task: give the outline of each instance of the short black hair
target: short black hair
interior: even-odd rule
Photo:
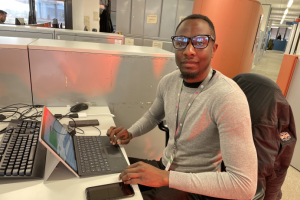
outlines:
[[[216,41],[216,38],[215,29],[213,24],[211,20],[206,16],[199,14],[193,14],[191,15],[190,15],[185,18],[180,22],[176,28],[176,32],[175,30],[176,33],[178,29],[181,24],[185,21],[191,19],[200,19],[206,21],[208,23],[213,35],[213,36],[215,39]]]
[[[7,14],[8,13],[2,10],[0,10],[0,14],[3,15],[3,14]]]

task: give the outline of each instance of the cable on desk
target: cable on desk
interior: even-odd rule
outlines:
[[[67,113],[66,115],[58,119],[55,119],[54,123],[53,124],[53,129],[58,133],[62,135],[68,135],[66,134],[64,134],[57,131],[54,127],[54,125],[55,123],[63,118],[71,118],[69,119],[73,120],[75,126],[73,130],[75,131],[75,133],[69,132],[68,131],[67,129],[68,134],[71,134],[69,135],[74,136],[76,133],[76,127],[77,129],[76,124],[76,123],[74,119],[70,117],[67,116]],[[84,132],[82,133],[79,134],[82,134],[85,132],[83,130],[79,129]]]
[[[76,129],[78,129],[82,131],[81,133],[77,132],[80,134],[84,134],[84,131],[81,129],[77,127]]]
[[[0,108],[0,113],[14,113],[8,116],[5,116],[6,118],[2,120],[0,120],[0,122],[11,122],[9,121],[4,121],[4,120],[12,117],[16,114],[17,114],[21,115],[17,118],[20,119],[28,119],[28,118],[33,120],[37,120],[36,118],[41,116],[41,114],[42,112],[37,110],[36,108],[40,108],[44,106],[42,105],[32,105],[21,103],[14,103],[16,104],[12,104],[3,108]],[[30,116],[24,116],[29,113],[34,109],[37,111]],[[23,110],[25,111],[19,112],[20,107],[21,108],[25,108],[28,107],[28,109]]]
[[[99,136],[101,136],[101,130],[94,126],[93,125],[94,128],[98,129],[100,133]]]

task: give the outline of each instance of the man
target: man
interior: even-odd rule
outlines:
[[[131,139],[146,133],[155,127],[164,117],[170,131],[169,142],[163,153],[162,161],[153,161],[143,160],[127,167],[120,175],[120,179],[127,184],[132,184],[136,183],[151,187],[148,191],[142,192],[144,199],[200,199],[207,199],[203,196],[231,199],[251,199],[255,194],[257,182],[257,158],[251,131],[251,123],[248,103],[244,94],[234,81],[226,77],[219,72],[211,69],[211,61],[219,45],[214,42],[216,38],[213,23],[204,15],[190,15],[180,22],[176,30],[176,35],[172,37],[173,44],[176,50],[175,55],[179,69],[163,77],[158,86],[156,98],[148,112],[129,129],[112,127],[106,132],[113,144],[128,144]],[[226,166],[226,172],[220,172],[220,166],[223,159]]]
[[[0,11],[0,24],[4,24],[4,23],[6,20],[7,13],[5,11],[1,10]]]

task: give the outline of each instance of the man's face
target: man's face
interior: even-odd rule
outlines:
[[[0,18],[1,22],[5,22],[6,20],[6,14],[0,14]]]
[[[185,49],[176,49],[175,54],[176,59],[176,63],[180,70],[182,74],[183,79],[189,82],[199,82],[203,80],[209,72],[209,68],[211,60],[215,53],[217,49],[218,45],[216,44],[210,39],[209,43],[207,47],[203,49],[195,49],[190,40],[190,42]],[[181,36],[192,37],[198,35],[212,35],[212,32],[207,22],[203,20],[199,19],[190,19],[183,22],[178,29],[175,36]]]

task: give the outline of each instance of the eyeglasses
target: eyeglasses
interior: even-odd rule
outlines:
[[[203,49],[207,47],[209,43],[209,42],[211,38],[214,42],[215,41],[214,37],[210,35],[198,35],[193,37],[177,36],[173,36],[171,37],[173,45],[175,49],[185,49],[189,43],[190,39],[191,40],[193,47],[197,49]]]

